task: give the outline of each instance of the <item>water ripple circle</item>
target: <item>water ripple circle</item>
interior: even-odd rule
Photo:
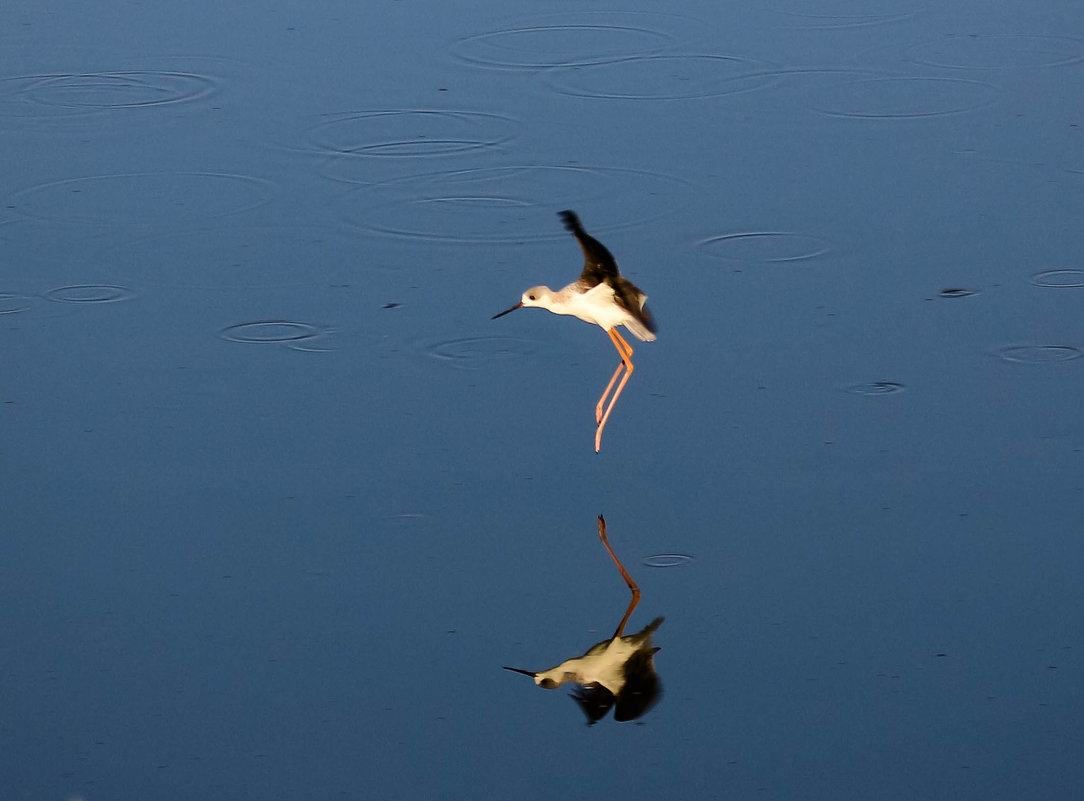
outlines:
[[[1047,288],[1077,288],[1084,287],[1084,270],[1078,269],[1054,269],[1035,273],[1029,280],[1035,286]]]
[[[974,34],[970,35],[954,35],[915,45],[906,51],[906,56],[915,63],[941,67],[969,69],[996,70],[1055,67],[1077,63],[1084,60],[1084,42],[1075,38],[1039,35],[1015,34],[997,34],[987,35]]]
[[[15,314],[28,311],[33,307],[34,299],[30,296],[23,295],[18,293],[4,292],[0,292],[0,315]]]
[[[952,287],[941,290],[938,294],[939,297],[946,299],[952,299],[968,297],[978,294],[979,290],[960,287]]]
[[[820,93],[805,97],[803,103],[812,110],[829,116],[862,119],[910,119],[936,117],[969,112],[991,105],[999,98],[1000,91],[996,86],[984,82],[956,78],[915,76],[854,79],[825,86]]]
[[[496,360],[522,359],[535,353],[535,344],[529,340],[520,338],[499,336],[481,336],[440,340],[432,340],[417,343],[417,348],[427,355],[451,367],[471,370],[483,368]]]
[[[379,158],[408,158],[451,155],[496,146],[509,140],[519,133],[523,125],[509,116],[475,111],[423,109],[402,109],[398,110],[370,110],[337,115],[335,119],[321,123],[307,130],[306,137],[317,152],[334,155]]]
[[[899,393],[905,389],[904,385],[896,382],[884,381],[871,382],[853,385],[846,388],[847,393],[863,396],[880,396]]]
[[[104,111],[161,106],[199,100],[218,90],[218,80],[205,75],[179,71],[147,70],[114,71],[16,76],[0,78],[0,116],[25,117],[71,116]]]
[[[1074,360],[1084,355],[1084,350],[1076,346],[1062,345],[1022,345],[1003,347],[996,351],[996,355],[1003,360],[1016,363],[1033,364],[1048,364],[1059,363]]]
[[[135,296],[134,292],[126,287],[115,285],[100,285],[87,284],[58,287],[47,291],[43,296],[49,301],[68,303],[106,303],[127,300]]]
[[[793,30],[827,30],[873,26],[894,23],[914,18],[919,12],[920,8],[912,8],[866,13],[842,14],[814,14],[803,11],[797,11],[778,9],[777,13],[795,20],[795,24],[786,26]]]
[[[413,531],[427,528],[432,525],[432,519],[430,515],[419,513],[402,513],[389,515],[381,519],[383,523],[388,529],[395,531]]]
[[[779,231],[763,231],[726,234],[708,238],[696,243],[714,257],[730,260],[752,261],[766,263],[784,263],[809,260],[825,255],[835,248],[829,240],[816,235]]]
[[[123,71],[62,75],[42,79],[26,89],[25,94],[31,99],[42,104],[77,109],[110,109],[165,105],[197,99],[211,93],[217,84],[210,77],[190,73],[157,71]]]
[[[16,213],[32,218],[73,222],[138,223],[214,218],[247,211],[270,202],[273,196],[273,184],[253,176],[204,172],[156,172],[91,176],[46,183],[18,191],[7,201]]]
[[[320,337],[325,332],[320,328],[310,324],[284,319],[269,319],[244,322],[227,326],[220,331],[221,336],[227,340],[246,344],[295,343]]]
[[[453,57],[472,65],[508,69],[539,69],[576,64],[583,65],[657,53],[699,34],[700,21],[674,15],[650,12],[592,11],[569,11],[559,14],[549,14],[524,21],[512,27],[470,35],[455,41],[450,48]]]
[[[592,207],[590,229],[595,233],[646,223],[679,211],[689,200],[689,185],[683,179],[663,174],[625,168],[593,166],[521,165],[449,171],[415,176],[354,188],[335,201],[343,222],[368,232],[433,242],[466,243],[518,242],[566,237],[559,225],[539,225],[539,206],[562,209],[573,196],[580,205]],[[612,219],[620,221],[614,224],[604,222]]]
[[[737,56],[706,54],[668,54],[632,57],[587,65],[565,66],[548,71],[547,80],[554,89],[564,94],[580,97],[634,100],[678,100],[717,97],[763,89],[779,81],[778,74],[765,71],[765,64]]]
[[[645,557],[640,561],[644,565],[650,567],[664,568],[681,566],[689,564],[693,559],[691,555],[672,553],[662,553]]]
[[[105,252],[114,274],[139,285],[183,287],[211,290],[282,287],[337,280],[343,265],[357,261],[358,255],[356,239],[335,228],[301,225],[231,225],[205,228],[197,227],[145,236],[122,242]]]

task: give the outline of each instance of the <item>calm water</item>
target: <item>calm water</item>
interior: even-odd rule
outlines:
[[[774,1],[759,9],[692,0],[614,9],[565,3],[281,3],[7,5],[0,13],[0,144],[6,169],[0,219],[0,457],[5,485],[0,507],[0,794],[4,799],[633,798],[907,799],[1076,798],[1082,786],[1084,489],[1084,264],[1080,221],[1084,216],[1084,11],[1070,3],[957,4],[953,9],[895,0]],[[661,337],[636,345],[636,368],[595,455],[593,406],[617,359],[603,331],[533,309],[491,322],[532,284],[561,285],[577,276],[582,256],[555,213],[572,207],[651,298]],[[643,592],[627,634],[665,616],[653,639],[663,698],[635,722],[588,722],[564,688],[546,693],[501,666],[546,670],[612,635],[630,598],[595,531],[604,512],[613,547]]]

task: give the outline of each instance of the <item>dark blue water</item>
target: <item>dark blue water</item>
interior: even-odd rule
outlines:
[[[863,799],[1073,798],[1082,784],[1084,431],[1081,427],[1084,175],[1084,13],[1067,3],[933,6],[900,2],[776,2],[762,8],[694,2],[610,9],[521,0],[513,3],[18,5],[0,10],[0,146],[6,168],[0,219],[0,629],[0,798],[25,799],[625,797]],[[600,329],[534,309],[491,321],[533,284],[563,285],[578,275],[582,254],[555,214],[572,207],[648,296],[661,330],[657,343],[634,343],[636,369],[594,454],[594,405],[618,357]],[[602,512],[615,550],[643,592],[627,634],[666,616],[653,639],[663,698],[637,720],[588,722],[564,689],[546,693],[501,666],[548,669],[614,634],[630,595],[595,533]]]

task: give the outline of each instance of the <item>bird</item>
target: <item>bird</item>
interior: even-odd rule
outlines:
[[[646,306],[647,295],[620,274],[616,261],[608,249],[587,233],[575,211],[565,210],[558,213],[566,228],[573,234],[584,254],[584,268],[578,280],[555,292],[547,286],[536,286],[525,291],[519,303],[491,318],[496,319],[520,308],[539,307],[556,314],[571,315],[602,328],[607,332],[620,356],[620,362],[595,407],[596,432],[595,451],[600,451],[603,430],[618,399],[634,369],[632,359],[633,349],[617,330],[618,326],[623,326],[642,342],[656,340],[657,327],[653,316]]]
[[[616,704],[614,719],[621,722],[638,718],[651,708],[661,695],[661,686],[654,663],[654,655],[660,649],[652,645],[653,634],[663,622],[663,617],[657,617],[642,630],[634,634],[614,637],[597,643],[581,656],[569,659],[550,669],[536,672],[510,667],[504,669],[532,677],[536,685],[544,689],[555,689],[568,682],[580,684],[572,696],[586,713],[590,725],[601,719]]]
[[[555,689],[568,682],[579,685],[572,695],[588,718],[588,725],[592,725],[603,718],[616,703],[614,718],[618,721],[635,720],[645,713],[661,698],[662,688],[655,666],[654,656],[660,649],[651,643],[654,634],[665,619],[658,616],[638,633],[623,636],[625,627],[641,597],[640,589],[620,561],[609,542],[603,515],[598,515],[599,538],[619,571],[631,593],[631,600],[613,636],[597,643],[581,656],[570,658],[551,668],[536,672],[507,666],[503,669],[532,677],[536,685],[544,689]]]

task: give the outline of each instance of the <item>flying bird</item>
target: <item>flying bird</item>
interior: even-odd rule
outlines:
[[[619,354],[621,361],[596,405],[595,416],[596,421],[595,450],[600,451],[602,433],[616,402],[634,369],[632,359],[633,349],[617,330],[617,326],[623,326],[641,341],[655,341],[657,328],[654,319],[646,305],[647,295],[621,275],[616,262],[609,250],[585,231],[577,215],[569,209],[559,213],[564,225],[578,241],[584,254],[584,268],[578,280],[555,292],[546,286],[533,287],[524,292],[520,302],[491,318],[496,319],[517,309],[528,307],[540,307],[557,314],[574,316],[586,322],[600,326],[607,332]]]

